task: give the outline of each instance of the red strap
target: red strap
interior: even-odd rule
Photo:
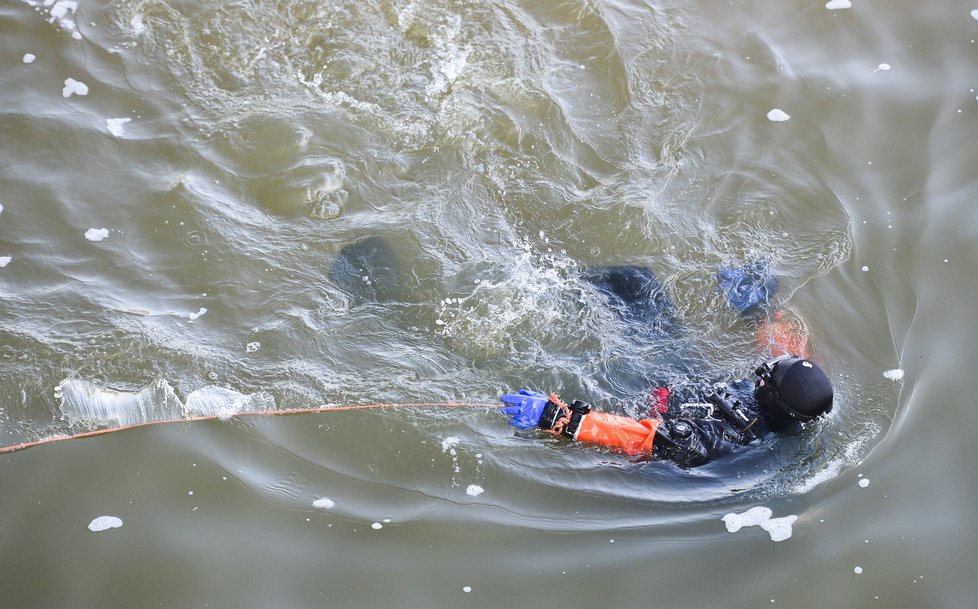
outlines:
[[[668,401],[671,393],[669,387],[658,387],[653,389],[648,398],[648,403],[651,414],[655,415],[655,413],[662,414],[666,413],[668,410]]]

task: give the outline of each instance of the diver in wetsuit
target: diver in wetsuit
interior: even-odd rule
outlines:
[[[786,333],[778,315],[769,316],[762,310],[778,284],[763,262],[742,267],[723,269],[719,272],[720,288],[743,315],[760,315],[759,336],[773,338],[767,346],[778,355],[756,367],[754,382],[748,380],[712,387],[655,387],[649,396],[650,416],[641,420],[597,411],[583,401],[564,402],[556,393],[546,395],[528,390],[502,396],[502,413],[511,416],[510,423],[519,428],[539,428],[549,433],[656,459],[669,460],[685,468],[696,467],[743,446],[758,443],[763,436],[817,419],[832,410],[833,386],[818,365],[799,354],[803,352],[808,338]],[[670,321],[671,304],[651,271],[638,267],[612,267],[587,276],[624,320],[660,327]]]
[[[778,284],[765,262],[721,269],[718,274],[720,290],[742,315],[756,318],[759,338],[775,358],[761,364],[755,371],[755,381],[740,381],[717,387],[701,386],[654,387],[649,395],[650,415],[642,420],[596,411],[580,400],[567,405],[556,394],[546,395],[528,390],[502,396],[502,413],[511,416],[510,423],[519,428],[540,428],[546,432],[604,446],[631,454],[672,461],[683,467],[695,467],[741,447],[759,442],[764,435],[820,418],[832,409],[833,386],[819,367],[804,356],[808,337],[791,331],[776,313],[765,309]],[[605,296],[609,306],[644,340],[652,340],[673,326],[673,305],[653,273],[645,267],[618,266],[587,271],[583,278]],[[370,236],[342,248],[329,273],[330,280],[348,294],[353,305],[393,300],[401,280],[396,255],[382,238]]]

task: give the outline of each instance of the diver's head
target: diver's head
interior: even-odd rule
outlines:
[[[759,377],[756,383],[755,392],[761,411],[769,423],[777,424],[810,421],[829,412],[832,408],[833,396],[833,388],[827,377],[819,367],[811,361],[791,355],[769,360],[756,369],[755,374]]]

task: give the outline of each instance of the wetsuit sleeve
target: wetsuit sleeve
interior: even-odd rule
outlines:
[[[628,417],[598,412],[591,412],[582,418],[575,437],[578,441],[593,443],[622,450],[627,454],[634,455],[651,453],[657,429],[660,421],[656,419],[650,419],[636,420]]]

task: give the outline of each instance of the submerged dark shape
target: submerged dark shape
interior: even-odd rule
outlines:
[[[675,320],[675,311],[672,301],[667,295],[658,279],[650,269],[637,266],[612,266],[594,268],[585,273],[583,278],[594,286],[607,300],[609,307],[618,314],[620,318],[642,333],[653,333],[665,331],[671,327]]]
[[[342,248],[328,274],[328,278],[348,295],[351,306],[358,306],[369,303],[389,303],[394,301],[397,294],[400,290],[401,276],[400,266],[394,252],[385,240],[377,236],[370,236],[347,245]]]

